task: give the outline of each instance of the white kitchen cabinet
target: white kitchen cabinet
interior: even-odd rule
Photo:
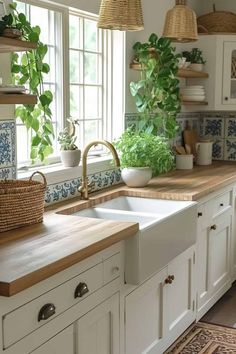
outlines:
[[[201,110],[236,110],[236,74],[232,68],[232,59],[236,57],[236,36],[232,35],[228,36],[224,35],[200,35],[196,46],[203,51],[203,55],[206,60],[206,63],[203,70],[209,73],[209,78],[205,81],[204,85],[208,102],[208,106],[204,107],[201,107]],[[194,85],[202,82],[197,82],[189,79],[189,83]]]
[[[9,354],[84,354],[120,354],[120,290],[125,282],[123,278],[124,272],[124,244],[120,242],[88,258],[10,298],[0,297],[0,314],[1,318],[0,325],[0,353]]]
[[[77,349],[79,354],[119,354],[119,296],[120,295],[116,294],[110,298],[82,317],[78,320],[77,327]]]
[[[166,267],[125,297],[125,340],[126,354],[157,353],[161,353],[195,320],[195,314],[194,301],[195,297],[194,288],[194,268],[195,249],[193,246],[176,258]]]
[[[232,280],[232,261],[233,261],[231,249],[233,244],[232,236],[232,189],[220,191],[216,195],[200,205],[198,209],[198,222],[197,245],[197,320],[201,318],[230,287]]]
[[[73,329],[73,325],[72,325],[67,328],[55,336],[37,349],[30,353],[35,354],[74,354],[74,340]]]

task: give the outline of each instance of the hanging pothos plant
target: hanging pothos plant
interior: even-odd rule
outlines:
[[[51,90],[44,90],[43,79],[43,75],[49,73],[50,69],[49,65],[44,60],[48,47],[40,41],[40,33],[41,31],[39,26],[32,26],[24,14],[17,11],[17,3],[13,3],[9,5],[11,9],[11,13],[3,18],[0,22],[0,31],[2,32],[4,28],[11,27],[19,29],[22,34],[22,39],[38,44],[36,48],[26,52],[20,56],[16,53],[12,53],[12,61],[11,70],[13,77],[13,82],[18,85],[27,85],[31,94],[37,95],[38,102],[37,104],[33,105],[24,104],[16,108],[16,116],[19,117],[26,127],[33,130],[31,145],[31,152],[30,156],[33,162],[36,160],[44,161],[46,157],[52,153],[53,149],[52,145],[54,136],[52,121],[52,114],[50,106],[53,100],[53,96]]]
[[[149,38],[147,43],[136,42],[133,47],[135,53],[134,62],[140,64],[141,76],[140,80],[130,83],[130,90],[131,94],[135,99],[136,106],[139,116],[138,129],[155,135],[160,132],[167,138],[173,138],[176,134],[178,127],[176,123],[176,115],[180,112],[179,81],[177,77],[179,54],[175,54],[169,39],[163,37],[159,38],[153,33]]]

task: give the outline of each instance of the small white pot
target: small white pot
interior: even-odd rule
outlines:
[[[126,168],[122,169],[121,174],[123,180],[128,187],[143,187],[147,185],[147,184],[150,180],[152,176],[152,169],[148,167],[129,167],[131,168]]]
[[[61,160],[64,166],[67,167],[74,167],[79,165],[81,156],[81,150],[77,150],[79,149],[75,150],[61,150]]]
[[[189,65],[189,69],[196,71],[200,71],[199,72],[203,71],[204,65],[205,64],[196,63],[192,63]]]

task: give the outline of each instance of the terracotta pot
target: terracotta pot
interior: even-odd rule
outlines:
[[[81,150],[77,150],[79,149],[75,150],[61,150],[61,160],[64,166],[67,167],[74,167],[79,165],[81,156]]]
[[[126,168],[122,169],[121,174],[123,180],[125,184],[129,187],[143,187],[147,185],[147,184],[150,180],[152,176],[152,169],[148,167],[129,167],[131,168]]]

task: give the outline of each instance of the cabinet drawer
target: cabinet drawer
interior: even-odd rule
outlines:
[[[99,264],[64,283],[22,306],[3,316],[3,338],[4,348],[8,347],[22,338],[45,324],[70,307],[74,305],[98,289],[103,286],[103,266],[101,262]],[[39,316],[44,308],[43,314],[45,318],[40,319]],[[52,306],[49,308],[49,304]]]
[[[227,210],[231,205],[231,192],[229,191],[217,197],[213,200],[212,211],[213,209],[213,218],[219,214]]]
[[[105,261],[104,262],[103,266],[104,266],[103,272],[104,278],[104,284],[105,284],[111,281],[120,276],[121,272],[121,254],[119,253],[117,253]]]

